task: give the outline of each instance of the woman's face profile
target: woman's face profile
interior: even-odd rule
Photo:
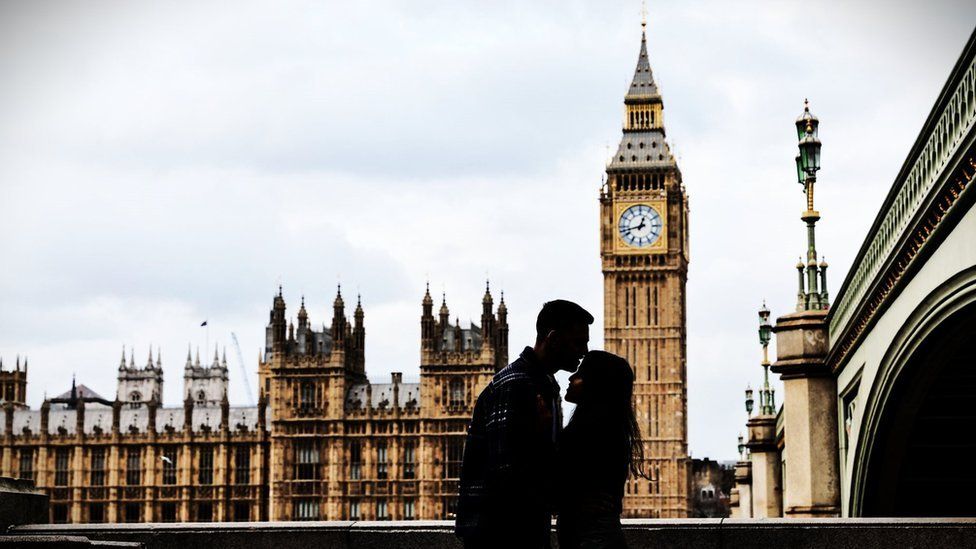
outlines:
[[[569,377],[569,384],[566,391],[565,401],[577,404],[579,403],[582,395],[583,387],[583,377],[579,369]]]

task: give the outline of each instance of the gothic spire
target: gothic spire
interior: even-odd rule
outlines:
[[[337,284],[337,295],[334,302],[334,308],[337,310],[344,310],[344,301],[341,294],[341,284]]]
[[[674,160],[665,138],[665,130],[663,122],[663,102],[651,69],[647,49],[646,32],[642,29],[641,45],[633,78],[624,99],[625,113],[622,138],[617,151],[608,165],[608,171],[669,167],[674,165]]]
[[[442,292],[442,303],[439,310],[439,324],[441,330],[446,330],[449,325],[449,309],[446,303],[446,292]]]
[[[301,303],[300,308],[298,313],[299,327],[303,327],[307,325],[308,314],[305,307],[305,303],[304,294],[301,297]]]
[[[641,45],[636,68],[633,78],[626,97],[627,100],[651,100],[656,99],[660,102],[660,95],[654,79],[649,60],[647,50],[647,44],[645,27],[647,23],[642,23],[642,34]]]

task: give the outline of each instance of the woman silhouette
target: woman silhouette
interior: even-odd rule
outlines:
[[[632,404],[634,373],[627,361],[621,357],[602,351],[592,351],[586,354],[578,370],[570,376],[565,400],[577,404],[572,418],[559,439],[560,486],[557,530],[560,549],[614,549],[627,547],[620,524],[624,486],[629,473],[637,477],[645,477],[643,470],[644,454],[639,430]]]

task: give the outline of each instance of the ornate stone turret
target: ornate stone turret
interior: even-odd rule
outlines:
[[[497,345],[496,368],[500,369],[507,365],[509,345],[508,341],[509,327],[507,321],[507,308],[504,298],[503,290],[500,295],[500,301],[497,312]]]
[[[493,299],[490,292],[490,286],[488,281],[486,281],[486,290],[482,302],[482,306],[481,325],[483,336],[494,333],[495,329],[495,318],[493,312]],[[491,337],[483,337],[482,341],[482,345],[486,347],[491,347],[498,343]]]
[[[428,352],[434,349],[436,344],[436,324],[432,313],[433,303],[428,282],[426,286],[426,290],[422,302],[421,331],[421,353]]]
[[[220,426],[220,430],[223,432],[227,432],[229,429],[229,401],[226,390],[225,391],[220,402],[221,415]]]
[[[463,350],[464,346],[464,333],[461,327],[459,317],[456,317],[456,320],[454,328],[454,350],[459,352]]]
[[[184,409],[184,423],[183,428],[185,433],[192,433],[193,429],[192,423],[193,419],[194,400],[188,396],[185,398],[183,405]]]
[[[498,370],[507,365],[507,340],[508,336],[507,309],[502,298],[496,315],[493,309],[493,301],[488,284],[482,298],[481,326],[472,322],[466,327],[462,326],[458,315],[451,324],[445,295],[439,313],[439,319],[436,323],[433,316],[433,301],[430,295],[428,283],[422,302],[421,329],[421,394],[441,396],[422,400],[422,414],[446,415],[459,417],[470,414],[475,398]]]
[[[286,308],[282,293],[282,288],[279,284],[279,290],[273,301],[273,306],[270,315],[270,321],[267,328],[266,345],[266,353],[285,351],[284,350],[286,339]]]
[[[161,403],[153,398],[147,403],[148,417],[148,427],[147,431],[151,436],[155,436],[156,432],[157,418],[158,409]]]
[[[258,420],[259,431],[264,432],[266,429],[267,424],[266,420],[267,408],[267,399],[262,389],[259,393],[257,405],[258,413]]]
[[[0,402],[5,403],[9,403],[17,407],[26,407],[27,369],[27,358],[25,357],[23,363],[23,368],[21,368],[20,356],[16,356],[15,367],[9,371],[4,371],[2,359],[0,359]]]
[[[154,361],[151,348],[146,366],[141,368],[135,365],[134,356],[134,350],[130,351],[128,365],[126,365],[125,349],[123,348],[122,360],[119,365],[117,394],[119,399],[125,402],[131,407],[141,407],[154,398],[157,402],[162,402],[163,388],[163,371],[160,358]]]
[[[357,352],[357,358],[364,352],[365,344],[364,311],[361,302],[361,296],[357,294],[357,305],[354,314],[353,345]]]
[[[187,363],[184,369],[184,398],[189,398],[194,400],[196,406],[205,407],[215,407],[219,405],[223,396],[227,392],[229,381],[228,368],[225,349],[221,359],[218,355],[218,350],[215,344],[213,361],[209,366],[201,365],[198,357],[196,363],[191,364],[189,360],[189,351]]]
[[[442,293],[442,304],[439,310],[439,330],[443,332],[449,324],[449,309],[446,303],[446,293]]]
[[[308,328],[308,314],[305,305],[304,294],[301,298],[301,303],[300,308],[298,314],[298,326],[300,331]]]
[[[344,301],[341,294],[341,284],[337,288],[337,294],[333,304],[333,315],[331,327],[331,332],[335,347],[339,349],[344,348],[345,338],[347,332],[346,319],[344,311]]]

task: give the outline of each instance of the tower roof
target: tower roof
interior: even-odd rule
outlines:
[[[666,140],[662,114],[663,102],[655,82],[648,58],[646,32],[642,31],[641,45],[637,65],[632,82],[625,97],[626,113],[623,134],[616,153],[610,160],[607,170],[623,170],[669,168],[675,165],[675,160]]]
[[[658,89],[654,80],[647,52],[646,32],[642,32],[641,46],[636,68],[632,82],[625,98],[626,102],[645,100],[660,100],[660,95]]]

